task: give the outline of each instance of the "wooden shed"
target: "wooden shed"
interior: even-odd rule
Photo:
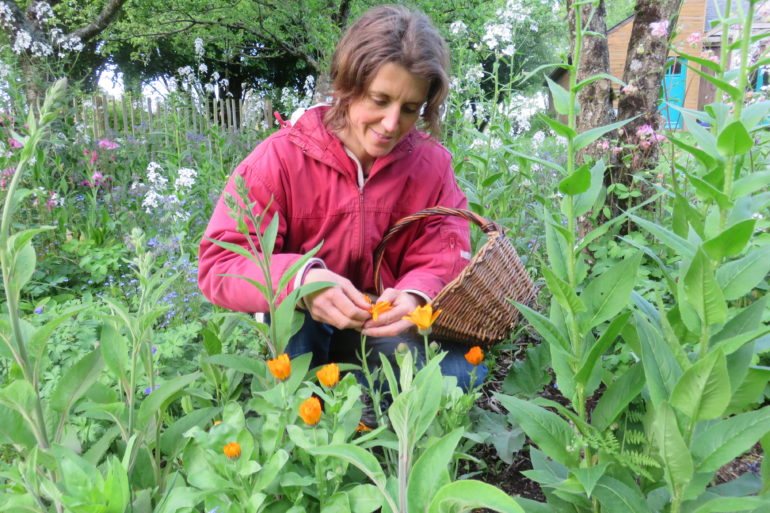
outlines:
[[[677,32],[673,42],[684,53],[695,55],[712,55],[719,56],[721,41],[721,27],[716,23],[719,19],[719,13],[724,12],[725,0],[683,0],[677,24]],[[690,109],[702,110],[704,106],[714,101],[715,87],[709,82],[690,70],[672,52],[662,87],[662,95],[661,114],[666,118],[666,128],[674,129],[681,128],[682,121],[680,112],[666,107],[668,103]],[[631,16],[608,30],[607,36],[609,51],[610,74],[622,80],[634,16]],[[554,71],[549,77],[567,89],[569,80],[568,72],[562,68]],[[756,19],[754,32],[767,32],[768,24]],[[767,78],[761,73],[758,78],[759,84],[751,84],[757,87],[767,83]],[[733,9],[741,8],[734,1]],[[694,44],[688,43],[688,39],[698,41]],[[617,84],[613,84],[617,94]],[[696,33],[702,37],[692,36]]]

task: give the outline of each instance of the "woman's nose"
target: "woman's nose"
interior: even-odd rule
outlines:
[[[401,111],[396,105],[386,111],[383,118],[381,123],[385,129],[389,132],[396,132],[400,119]]]

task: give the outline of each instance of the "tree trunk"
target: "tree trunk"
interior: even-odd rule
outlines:
[[[669,36],[675,26],[682,0],[638,0],[635,10],[636,16],[633,23],[626,59],[623,79],[628,85],[621,90],[618,108],[618,119],[623,120],[639,115],[619,130],[620,151],[614,155],[610,183],[622,184],[631,189],[635,172],[654,168],[658,160],[658,146],[656,137],[645,125],[649,126],[656,133],[661,127],[661,117],[658,110],[661,85],[665,75]],[[619,203],[616,195],[609,195],[608,200],[615,216],[622,208],[628,208],[633,201]],[[665,30],[659,23],[669,21],[668,26]],[[642,191],[640,199],[645,197],[646,191]]]
[[[600,0],[595,8],[590,5],[583,5],[581,12],[584,29],[605,36],[584,35],[581,51],[581,58],[577,68],[577,82],[598,74],[609,74],[609,51],[607,38],[606,15],[604,0]],[[610,80],[602,79],[594,82],[586,86],[579,92],[577,97],[580,108],[577,119],[577,132],[581,133],[589,129],[606,125],[613,121],[612,102],[613,94]],[[600,140],[579,151],[576,161],[581,165],[585,159],[596,161],[606,153],[607,148],[602,145]],[[569,20],[572,48],[575,43],[575,11],[572,7],[575,0],[569,0]]]

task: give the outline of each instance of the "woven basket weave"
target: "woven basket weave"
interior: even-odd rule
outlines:
[[[524,304],[529,303],[535,296],[535,287],[501,226],[467,210],[444,207],[432,207],[403,218],[387,231],[374,253],[374,279],[378,292],[382,293],[381,264],[387,242],[408,225],[430,216],[447,215],[462,217],[479,226],[489,238],[472,258],[466,268],[452,281],[446,285],[432,301],[433,308],[443,310],[432,327],[432,337],[438,340],[447,340],[468,345],[491,346],[504,340],[515,327],[520,314],[508,299]]]

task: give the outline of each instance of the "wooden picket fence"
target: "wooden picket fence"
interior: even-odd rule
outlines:
[[[180,137],[179,131],[184,131],[183,137],[200,140],[210,135],[213,128],[243,135],[249,143],[254,143],[265,130],[276,126],[271,100],[234,100],[230,98],[197,102],[188,99],[173,101],[160,101],[156,98],[126,95],[120,98],[104,95],[87,96],[73,99],[74,121],[84,126],[87,133],[95,140],[112,137],[162,139],[167,145]]]

